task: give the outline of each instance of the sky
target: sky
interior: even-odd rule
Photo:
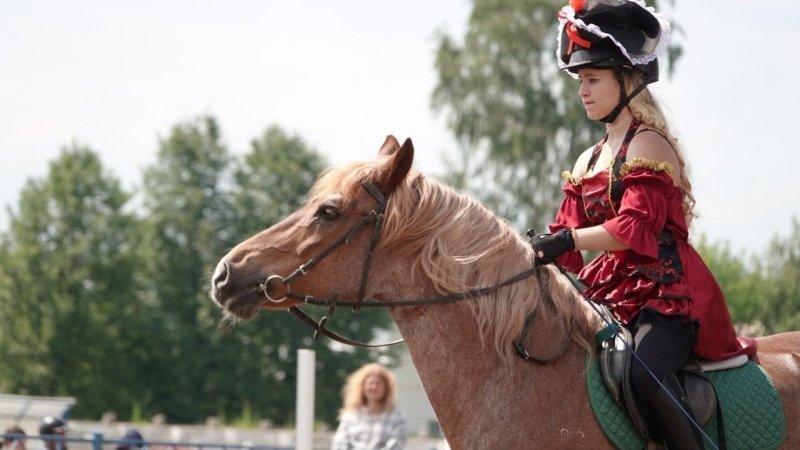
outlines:
[[[159,139],[167,136],[172,125],[209,113],[218,119],[229,150],[241,155],[267,126],[275,124],[300,136],[335,164],[372,158],[387,134],[414,139],[417,169],[433,176],[444,172],[443,156],[456,145],[445,125],[445,118],[430,111],[430,97],[437,80],[434,65],[437,31],[459,38],[465,33],[472,4],[466,0],[229,1],[123,1],[75,0],[0,2],[0,230],[8,229],[8,206],[14,209],[26,179],[42,177],[62,147],[76,141],[98,151],[105,166],[129,188],[139,185],[142,169],[154,162]],[[797,82],[800,65],[793,55],[792,44],[800,41],[800,1],[780,0],[765,4],[748,0],[678,1],[667,13],[681,28],[674,33],[686,50],[672,79],[665,76],[652,89],[662,100],[689,161],[700,217],[693,229],[744,253],[762,253],[775,236],[787,236],[793,217],[800,218],[795,171],[800,165],[800,152],[794,148],[793,115],[800,101]]]

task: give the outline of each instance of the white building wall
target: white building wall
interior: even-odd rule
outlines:
[[[398,405],[404,411],[407,421],[407,427],[410,435],[440,437],[437,419],[423,388],[407,348],[404,344],[400,360],[400,365],[393,370],[397,379],[398,387]]]

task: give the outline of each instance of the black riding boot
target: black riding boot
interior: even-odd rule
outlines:
[[[659,388],[655,394],[646,402],[650,410],[650,414],[662,436],[665,446],[671,450],[684,450],[703,449],[704,447],[701,433],[674,402],[673,398],[679,402],[685,411],[692,413],[682,388],[674,374],[668,374],[662,381],[663,386],[670,390],[669,395],[663,388]]]

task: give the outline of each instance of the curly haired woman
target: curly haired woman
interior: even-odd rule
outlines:
[[[333,439],[332,450],[399,450],[403,448],[407,439],[404,413],[396,407],[395,402],[397,388],[394,375],[381,364],[372,363],[364,366],[349,376],[342,392],[344,403],[340,413],[340,423]]]

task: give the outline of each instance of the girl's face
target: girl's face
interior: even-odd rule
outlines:
[[[363,391],[368,403],[373,402],[379,402],[383,401],[387,388],[384,380],[380,375],[374,374],[370,374],[364,380]]]
[[[620,85],[614,74],[613,70],[609,69],[599,69],[585,68],[579,70],[578,75],[580,82],[579,95],[587,112],[587,116],[593,120],[598,120],[608,115],[616,107],[620,100]]]

